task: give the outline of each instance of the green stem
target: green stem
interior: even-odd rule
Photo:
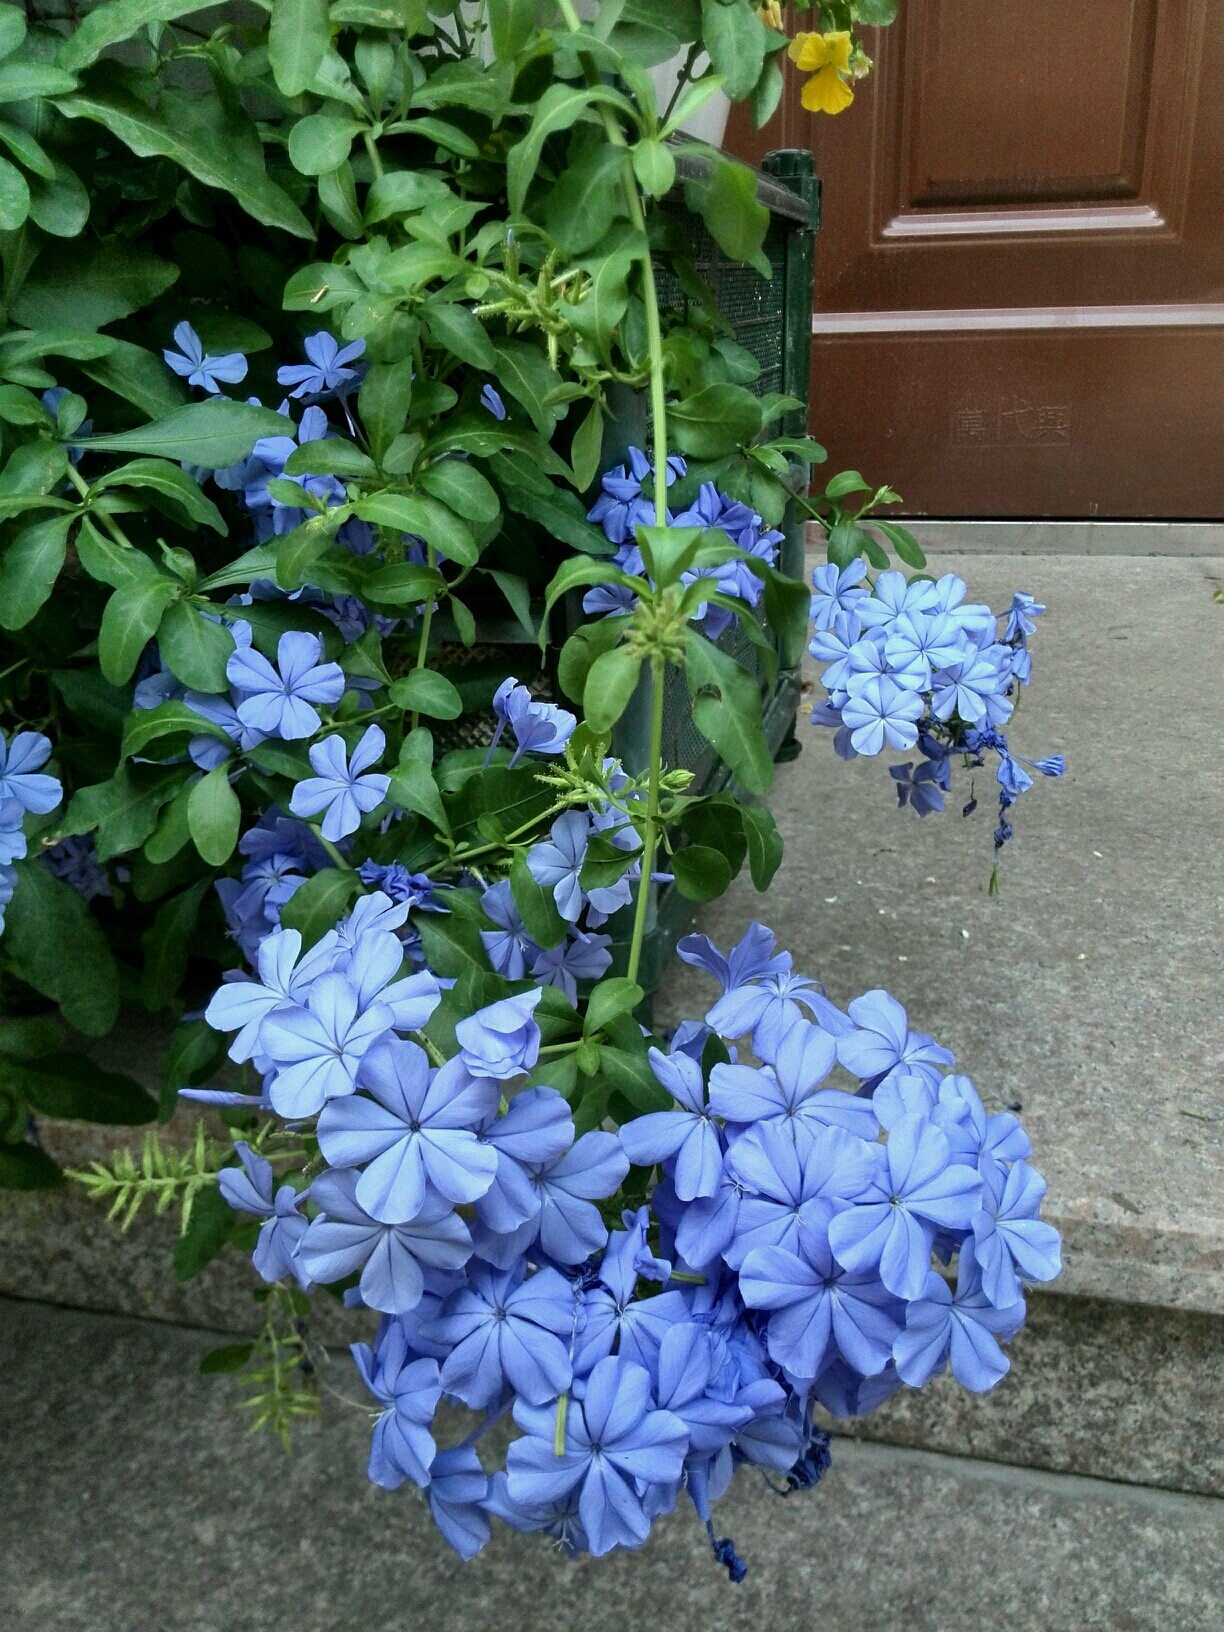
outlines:
[[[381,179],[384,174],[384,169],[377,145],[370,131],[364,131],[363,136],[364,143],[376,179]]]
[[[662,656],[656,654],[651,660],[652,698],[652,722],[647,816],[635,917],[627,971],[628,979],[636,980],[640,961],[650,895],[650,887],[659,830],[659,808],[662,744],[665,665]]]
[[[124,548],[131,549],[135,548],[115,519],[106,511],[98,510],[95,514],[100,517],[104,526],[114,541]],[[81,497],[87,499],[90,494],[90,488],[70,461],[68,471],[69,478]]]
[[[557,802],[541,816],[535,817],[508,835],[503,840],[466,850],[456,852],[444,860],[425,870],[426,876],[431,877],[436,873],[459,863],[466,863],[480,856],[514,843],[517,839],[542,822],[546,822],[554,815],[568,808],[570,801],[562,800]]]
[[[434,603],[434,599],[431,594],[426,599],[422,622],[417,658],[415,669],[419,670],[425,668]],[[436,551],[432,544],[427,543],[427,562],[430,570],[436,570]],[[419,723],[419,712],[414,710],[411,717],[411,730],[417,730]]]
[[[350,864],[334,843],[323,836],[321,829],[317,824],[309,823],[311,829],[339,868],[345,870],[353,870]]]

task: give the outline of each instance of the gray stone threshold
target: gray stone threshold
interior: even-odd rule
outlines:
[[[1147,521],[943,520],[899,518],[925,548],[943,553],[1041,555],[1224,557],[1224,523]],[[819,546],[823,531],[815,524],[809,524],[809,544]]]

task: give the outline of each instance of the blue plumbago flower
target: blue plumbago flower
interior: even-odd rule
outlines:
[[[266,740],[266,734],[243,724],[238,714],[236,703],[223,696],[188,691],[183,699],[192,711],[214,724],[221,726],[230,739],[230,743],[245,751]],[[232,756],[232,748],[212,735],[202,733],[190,739],[188,750],[193,763],[202,770],[209,771],[227,762]]]
[[[861,558],[857,558],[840,571],[834,563],[824,564],[813,569],[812,580],[815,592],[812,596],[810,614],[817,631],[827,631],[834,627],[839,613],[852,612],[858,603],[871,594],[870,587],[862,588],[867,572],[867,565]]]
[[[644,1366],[653,1376],[661,1340],[670,1325],[689,1318],[689,1306],[684,1295],[676,1290],[637,1300],[634,1295],[640,1275],[652,1278],[670,1273],[671,1265],[652,1258],[646,1241],[649,1213],[644,1207],[636,1214],[627,1211],[623,1216],[628,1229],[613,1232],[600,1265],[598,1282],[585,1291],[574,1363],[575,1374],[584,1375],[615,1349],[621,1356]]]
[[[276,806],[271,806],[257,822],[243,834],[238,843],[239,852],[254,862],[278,854],[292,854],[303,870],[316,871],[330,864],[330,857],[318,838],[306,823],[288,817]]]
[[[897,1317],[899,1306],[875,1274],[851,1274],[838,1267],[829,1248],[827,1226],[822,1220],[799,1225],[796,1252],[780,1247],[757,1248],[748,1254],[740,1269],[739,1288],[747,1307],[770,1311],[765,1338],[771,1358],[796,1378],[815,1379],[834,1352],[863,1375],[876,1375],[892,1360],[893,1345],[900,1332]]]
[[[751,1031],[753,1049],[759,1058],[772,1062],[785,1035],[802,1016],[799,1005],[803,1004],[822,1024],[825,1030],[846,1029],[845,1017],[816,990],[814,982],[795,974],[788,968],[766,976],[756,984],[742,985],[727,991],[706,1015],[706,1024],[725,1037],[740,1037]]]
[[[917,1115],[901,1117],[891,1128],[886,1146],[870,1148],[880,1152],[877,1177],[871,1189],[862,1193],[855,1204],[835,1214],[829,1224],[829,1242],[843,1268],[862,1274],[876,1269],[888,1290],[908,1300],[921,1297],[938,1228],[967,1231],[981,1204],[982,1183],[975,1168],[952,1162],[947,1138],[933,1123]]]
[[[505,1268],[538,1240],[546,1257],[559,1264],[579,1264],[605,1245],[609,1234],[595,1202],[615,1193],[631,1166],[616,1135],[598,1130],[583,1135],[556,1159],[545,1163],[523,1162],[537,1203],[533,1216],[510,1232],[500,1233],[500,1241],[487,1230],[477,1230],[475,1239],[482,1257]],[[504,1194],[504,1176],[499,1166],[498,1183],[492,1188]]]
[[[0,800],[16,800],[23,810],[36,814],[48,814],[62,801],[63,790],[59,780],[53,776],[38,772],[50,756],[51,744],[47,736],[34,732],[20,732],[7,741],[0,731]]]
[[[960,628],[977,644],[989,644],[995,639],[998,619],[987,605],[965,603],[967,585],[957,575],[950,573],[941,576],[933,586],[934,598],[932,610],[947,613]]]
[[[600,1361],[590,1375],[582,1401],[571,1399],[565,1421],[564,1448],[560,1457],[555,1452],[556,1409],[515,1402],[514,1415],[525,1436],[512,1444],[507,1454],[507,1491],[514,1502],[528,1507],[553,1503],[579,1489],[578,1510],[591,1553],[600,1557],[618,1546],[635,1547],[645,1540],[651,1526],[638,1491],[652,1484],[668,1484],[680,1479],[689,1438],[681,1418],[654,1408],[649,1374],[641,1367],[616,1355]]]
[[[459,1446],[437,1452],[431,1465],[427,1498],[433,1520],[443,1537],[465,1561],[473,1558],[489,1540],[490,1532],[489,1518],[484,1509],[489,1483],[474,1447]]]
[[[166,363],[178,376],[187,378],[189,385],[202,388],[211,394],[219,394],[220,383],[237,384],[246,377],[248,367],[246,358],[242,353],[236,352],[215,357],[206,355],[200,338],[190,323],[183,320],[174,328],[173,338],[180,351],[164,350],[163,356]]]
[[[589,1543],[583,1528],[578,1508],[579,1490],[576,1486],[556,1501],[533,1504],[518,1504],[510,1498],[506,1473],[499,1471],[490,1476],[488,1492],[484,1505],[486,1511],[520,1533],[542,1532],[550,1536],[573,1559],[589,1552]]]
[[[390,1323],[374,1352],[367,1344],[353,1344],[350,1349],[365,1386],[384,1407],[374,1430],[368,1473],[372,1482],[386,1489],[397,1489],[407,1478],[422,1488],[429,1484],[437,1449],[429,1428],[442,1395],[437,1360],[412,1356],[399,1323]]]
[[[947,722],[954,714],[969,726],[986,720],[994,727],[1003,724],[1011,716],[1013,705],[1005,695],[1010,673],[1010,657],[1003,668],[993,655],[993,647],[984,652],[974,652],[961,662],[951,665],[936,676],[933,707],[936,718]]]
[[[632,1164],[647,1166],[675,1158],[674,1184],[679,1200],[688,1202],[700,1196],[713,1196],[722,1172],[722,1149],[718,1129],[707,1107],[700,1065],[682,1053],[666,1056],[653,1047],[647,1056],[656,1079],[670,1092],[680,1108],[676,1111],[652,1113],[635,1118],[620,1129],[621,1142]]]
[[[852,657],[862,640],[863,632],[861,621],[853,611],[838,611],[829,627],[816,631],[808,647],[810,655],[818,661],[827,665],[821,673],[821,682],[833,696],[843,699],[852,673],[859,672]],[[840,711],[838,711],[831,723],[840,723]]]
[[[986,1298],[971,1246],[961,1249],[955,1297],[941,1275],[928,1270],[922,1295],[907,1305],[905,1329],[895,1341],[894,1352],[898,1374],[912,1387],[920,1387],[937,1371],[943,1370],[949,1357],[955,1378],[970,1391],[983,1392],[994,1386],[1009,1369],[1010,1362],[999,1347],[998,1337],[1012,1338],[1024,1323],[1025,1309],[1023,1301],[998,1309]]]
[[[934,1084],[939,1081],[938,1066],[952,1066],[955,1062],[954,1054],[936,1043],[927,1035],[909,1031],[906,1010],[883,989],[874,989],[850,1002],[846,1012],[855,1029],[847,1029],[837,1040],[837,1053],[840,1063],[864,1082],[877,1083],[898,1065],[922,1070]]]
[[[217,1031],[238,1031],[229,1051],[229,1058],[242,1064],[268,1048],[260,1040],[264,1021],[276,1010],[304,1004],[316,979],[332,970],[332,948],[325,937],[302,957],[300,932],[293,930],[281,930],[266,935],[257,951],[259,979],[255,981],[237,975],[225,981],[214,994],[204,1014],[208,1024]]]
[[[541,1195],[534,1182],[535,1171],[549,1167],[574,1144],[574,1126],[567,1103],[555,1089],[543,1087],[522,1090],[512,1098],[505,1114],[488,1121],[479,1135],[497,1157],[497,1174],[487,1193],[476,1202],[476,1215],[486,1231],[506,1236],[540,1216]],[[488,1258],[481,1238],[481,1254]]]
[[[571,1003],[577,1003],[578,981],[598,981],[611,965],[611,937],[572,929],[558,946],[539,951],[531,967],[531,975],[541,986],[552,986],[564,991]]]
[[[934,1122],[944,1132],[955,1160],[977,1166],[984,1156],[1005,1164],[1027,1158],[1032,1154],[1031,1141],[1014,1114],[1006,1112],[988,1117],[970,1078],[955,1073],[944,1078],[938,1087],[938,1100],[931,1114]]]
[[[497,1111],[501,1085],[487,1079],[472,1079],[459,1058],[432,1072],[426,1052],[414,1043],[391,1038],[376,1045],[364,1056],[359,1075],[359,1093],[330,1100],[319,1115],[318,1131],[319,1147],[330,1166],[364,1168],[355,1190],[356,1200],[372,1217],[383,1223],[404,1223],[419,1216],[433,1192],[454,1204],[471,1204],[488,1190],[498,1169],[495,1152],[478,1140],[474,1130]]]
[[[338,664],[323,661],[323,646],[316,636],[305,632],[287,631],[278,642],[276,671],[263,655],[252,647],[237,648],[227,662],[227,679],[245,697],[236,707],[241,724],[269,736],[278,736],[287,740],[310,738],[320,728],[321,718],[313,704],[337,704],[346,688],[345,676]]]
[[[441,913],[446,910],[433,896],[434,883],[426,873],[413,873],[401,863],[394,862],[384,866],[368,859],[356,869],[363,883],[385,893],[393,902],[404,905],[407,909]]]
[[[540,1047],[540,1029],[534,1019],[534,1011],[542,994],[540,988],[501,1000],[481,1009],[458,1024],[455,1033],[464,1067],[474,1076],[506,1080],[530,1071],[537,1061]]]
[[[481,931],[481,938],[495,971],[511,981],[524,979],[528,967],[540,953],[540,949],[527,933],[518,912],[508,880],[502,880],[485,891],[481,903],[486,916],[497,926],[493,931]]]
[[[983,1181],[981,1210],[973,1216],[974,1253],[981,1272],[983,1290],[993,1306],[1000,1308],[1013,1307],[1023,1296],[1021,1277],[1029,1281],[1050,1281],[1061,1271],[1060,1240],[1057,1229],[1039,1219],[1040,1205],[1047,1189],[1045,1179],[1020,1158],[1008,1169],[987,1155],[978,1164]]]
[[[640,449],[629,447],[629,469],[622,465],[604,474],[601,484],[602,491],[586,518],[593,523],[601,525],[610,541],[620,545],[633,537],[638,524],[653,525],[656,513],[654,500],[643,496],[642,483],[654,471],[650,461]],[[686,462],[678,455],[668,455],[665,478],[668,488],[688,471]]]
[[[264,1019],[259,1041],[275,1063],[276,1075],[269,1091],[278,1114],[291,1120],[316,1114],[329,1099],[353,1093],[359,1064],[372,1046],[391,1030],[396,1017],[388,1004],[375,1001],[362,1011],[357,989],[342,973],[330,972],[318,976],[310,986],[305,1005],[279,1007]]]
[[[891,766],[889,774],[897,784],[898,802],[899,808],[904,808],[908,803],[920,818],[932,813],[942,813],[945,803],[941,780],[941,767],[947,761],[935,762],[926,759],[915,767],[914,762],[908,761],[899,766]]]
[[[903,573],[897,571],[883,572],[876,578],[871,597],[855,602],[855,609],[865,626],[883,628],[890,631],[900,616],[921,613],[939,605],[935,585],[928,579],[916,578],[908,583]]]
[[[266,1158],[252,1151],[246,1141],[236,1141],[235,1149],[242,1164],[241,1168],[224,1168],[218,1175],[219,1190],[231,1207],[265,1219],[252,1258],[255,1269],[266,1282],[276,1282],[292,1274],[304,1291],[312,1284],[297,1255],[298,1245],[308,1223],[298,1210],[299,1194],[290,1183],[282,1185],[274,1191],[273,1169]]]
[[[331,334],[324,330],[305,338],[302,346],[309,363],[283,366],[278,369],[277,380],[283,386],[292,386],[291,397],[299,399],[331,393],[344,394],[359,377],[360,371],[344,366],[364,355],[365,339],[359,339],[342,348]]]
[[[579,883],[579,876],[585,861],[591,828],[587,813],[576,810],[565,811],[553,824],[548,840],[537,843],[528,851],[527,864],[534,880],[543,887],[551,887],[558,912],[570,924],[575,924],[588,901],[602,919],[633,900],[630,876],[624,875],[613,885],[585,891]]]
[[[27,853],[27,842],[23,827],[24,809],[17,799],[2,799],[0,803],[0,865],[7,866],[16,860],[24,858]]]
[[[1012,604],[1007,616],[1003,637],[1007,642],[1022,641],[1035,632],[1037,619],[1046,609],[1045,605],[1038,603],[1032,595],[1022,591],[1015,591]]]
[[[314,1180],[308,1196],[322,1210],[310,1223],[299,1244],[299,1255],[312,1280],[323,1284],[345,1279],[360,1269],[360,1291],[366,1306],[391,1314],[406,1314],[420,1302],[425,1288],[424,1269],[460,1270],[471,1255],[471,1239],[463,1219],[440,1196],[432,1199],[414,1221],[387,1225],[370,1217],[356,1199],[357,1171],[350,1169],[329,1169]]]
[[[482,389],[480,396],[481,405],[500,422],[505,420],[507,416],[507,411],[502,398],[490,383],[486,383]]]
[[[902,750],[912,748],[917,740],[917,724],[923,713],[923,700],[916,690],[900,685],[887,675],[870,673],[851,677],[848,683],[849,696],[842,709],[842,720],[851,733],[850,742],[857,753],[868,756],[878,754],[885,745]]]
[[[40,858],[45,866],[89,901],[100,896],[109,897],[112,893],[108,875],[97,859],[93,834],[71,836],[43,851]]]
[[[899,671],[908,671],[921,679],[918,689],[925,690],[931,685],[932,672],[959,662],[965,655],[967,643],[963,630],[945,613],[927,612],[900,615],[888,632],[884,650],[889,671],[897,679]]]
[[[346,756],[344,739],[338,735],[330,736],[309,749],[310,763],[318,774],[295,784],[290,805],[293,814],[306,818],[324,812],[321,828],[323,838],[334,842],[356,831],[364,814],[372,812],[385,800],[390,783],[388,774],[369,772],[368,768],[381,760],[387,741],[380,726],[371,724],[367,728],[350,757]]]
[[[800,1018],[785,1032],[770,1069],[760,1070],[735,1063],[714,1065],[710,1080],[710,1109],[729,1124],[741,1126],[763,1122],[777,1123],[795,1139],[828,1126],[838,1126],[870,1142],[879,1133],[873,1104],[836,1088],[819,1088],[837,1061],[837,1043],[825,1030]]]
[[[0,934],[4,928],[4,914],[14,895],[17,882],[17,875],[14,868],[3,864],[0,868]]]
[[[729,1147],[725,1165],[743,1189],[732,1243],[722,1253],[730,1268],[739,1269],[748,1253],[763,1246],[782,1246],[796,1251],[800,1226],[822,1227],[837,1207],[873,1196],[878,1164],[872,1146],[839,1128],[824,1127],[797,1144],[790,1131],[773,1122],[758,1123]]]
[[[468,1267],[467,1285],[448,1296],[425,1332],[450,1350],[442,1370],[442,1389],[475,1410],[496,1405],[507,1386],[531,1405],[542,1406],[568,1389],[574,1373],[567,1350],[576,1322],[575,1287],[555,1270],[547,1267],[525,1280],[525,1263],[505,1272],[475,1261]]]
[[[502,683],[494,695],[492,707],[499,721],[486,758],[488,765],[507,723],[512,727],[517,745],[509,763],[512,767],[525,752],[553,755],[563,751],[577,724],[575,716],[556,705],[533,699],[529,690],[512,677]]]
[[[706,970],[718,980],[725,993],[762,977],[791,971],[792,955],[787,952],[775,953],[776,935],[755,919],[739,942],[724,956],[705,935],[687,935],[677,942],[677,952],[683,961]]]

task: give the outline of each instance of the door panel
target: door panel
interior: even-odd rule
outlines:
[[[903,0],[899,21],[864,39],[877,70],[857,87],[854,105],[835,119],[803,112],[796,77],[766,132],[751,133],[737,108],[727,144],[750,159],[772,146],[811,146],[824,182],[824,227],[817,243],[811,423],[835,463],[898,486],[910,515],[1212,517],[1224,511],[1224,51],[1224,5],[1193,0]]]

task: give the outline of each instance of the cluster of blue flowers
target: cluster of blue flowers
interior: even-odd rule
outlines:
[[[654,473],[652,464],[640,449],[629,447],[629,467],[619,466],[603,475],[600,495],[588,513],[588,521],[601,525],[607,538],[618,546],[613,562],[629,575],[648,578],[636,535],[637,526],[655,524],[655,501],[643,492],[643,482]],[[695,505],[677,514],[667,511],[667,526],[719,528],[749,556],[773,567],[784,534],[765,527],[761,516],[746,505],[719,493],[713,482],[702,483]],[[752,571],[748,560],[738,559],[722,566],[692,569],[682,576],[684,586],[708,577],[711,589],[756,608],[764,586]],[[631,612],[637,600],[625,586],[601,585],[587,591],[582,602],[587,613],[608,616]],[[694,621],[711,640],[718,640],[734,621],[734,614],[724,606],[701,606]],[[668,488],[687,474],[686,461],[677,454],[667,458],[666,479]]]
[[[62,785],[57,778],[41,771],[51,754],[51,741],[41,733],[25,731],[16,734],[8,741],[0,731],[0,934],[4,927],[4,914],[17,886],[17,873],[12,863],[26,857],[28,849],[24,823],[27,813],[46,816],[59,805],[63,797]]]
[[[1024,1322],[1023,1282],[1058,1274],[1058,1233],[1037,1218],[1045,1182],[1029,1167],[1030,1143],[1012,1114],[990,1115],[948,1051],[910,1028],[904,1009],[880,990],[837,1010],[757,923],[726,957],[697,934],[680,943],[681,956],[713,973],[724,990],[702,1022],[687,1022],[649,1064],[675,1107],[577,1137],[569,1105],[557,1090],[528,1081],[540,1058],[539,985],[489,1005],[456,1024],[454,1056],[443,1061],[421,1033],[442,995],[427,969],[405,975],[400,931],[410,908],[378,890],[304,955],[295,930],[272,932],[258,947],[258,978],[227,979],[207,1009],[210,1024],[235,1036],[229,1053],[263,1075],[259,1097],[189,1089],[192,1097],[253,1103],[315,1133],[326,1168],[306,1186],[276,1180],[271,1162],[243,1143],[219,1182],[230,1204],[263,1220],[253,1261],[266,1280],[345,1284],[345,1301],[382,1312],[375,1342],[353,1348],[362,1377],[381,1408],[371,1446],[370,1479],[389,1489],[409,1481],[424,1489],[439,1530],[466,1559],[486,1544],[492,1520],[557,1538],[571,1554],[637,1547],[686,1491],[733,1580],[745,1571],[729,1540],[715,1540],[711,1507],[745,1463],[797,1490],[814,1484],[828,1462],[828,1438],[812,1424],[815,1403],[840,1417],[869,1411],[905,1383],[917,1387],[948,1364],[967,1388],[989,1389],[1009,1368],[1001,1346]],[[475,1448],[483,1432],[508,1413],[518,1427],[502,1471],[488,1472]],[[648,1206],[601,1210],[633,1166],[657,1171]],[[466,1439],[439,1449],[433,1423],[440,1402],[482,1414]],[[507,929],[507,954],[526,968],[527,948]],[[734,1044],[748,1038],[759,1065],[739,1063]],[[571,879],[557,901],[576,909]],[[955,1287],[935,1267],[956,1262]]]
[[[1001,728],[1012,715],[1019,687],[1031,681],[1029,638],[1044,607],[1022,591],[1002,619],[987,606],[965,603],[966,583],[952,572],[934,580],[885,571],[870,583],[865,562],[858,558],[842,570],[830,562],[813,570],[811,655],[826,666],[820,677],[830,697],[812,710],[812,723],[835,728],[834,749],[843,759],[918,748],[923,759],[890,767],[902,808],[908,803],[919,817],[942,811],[951,785],[951,757],[962,753],[971,767],[981,767],[987,751],[997,754],[1000,813],[996,850],[1013,836],[1008,810],[1033,783],[1026,767],[1057,778],[1066,770],[1062,755],[1031,762],[1012,752]],[[965,814],[976,806],[972,795]]]

